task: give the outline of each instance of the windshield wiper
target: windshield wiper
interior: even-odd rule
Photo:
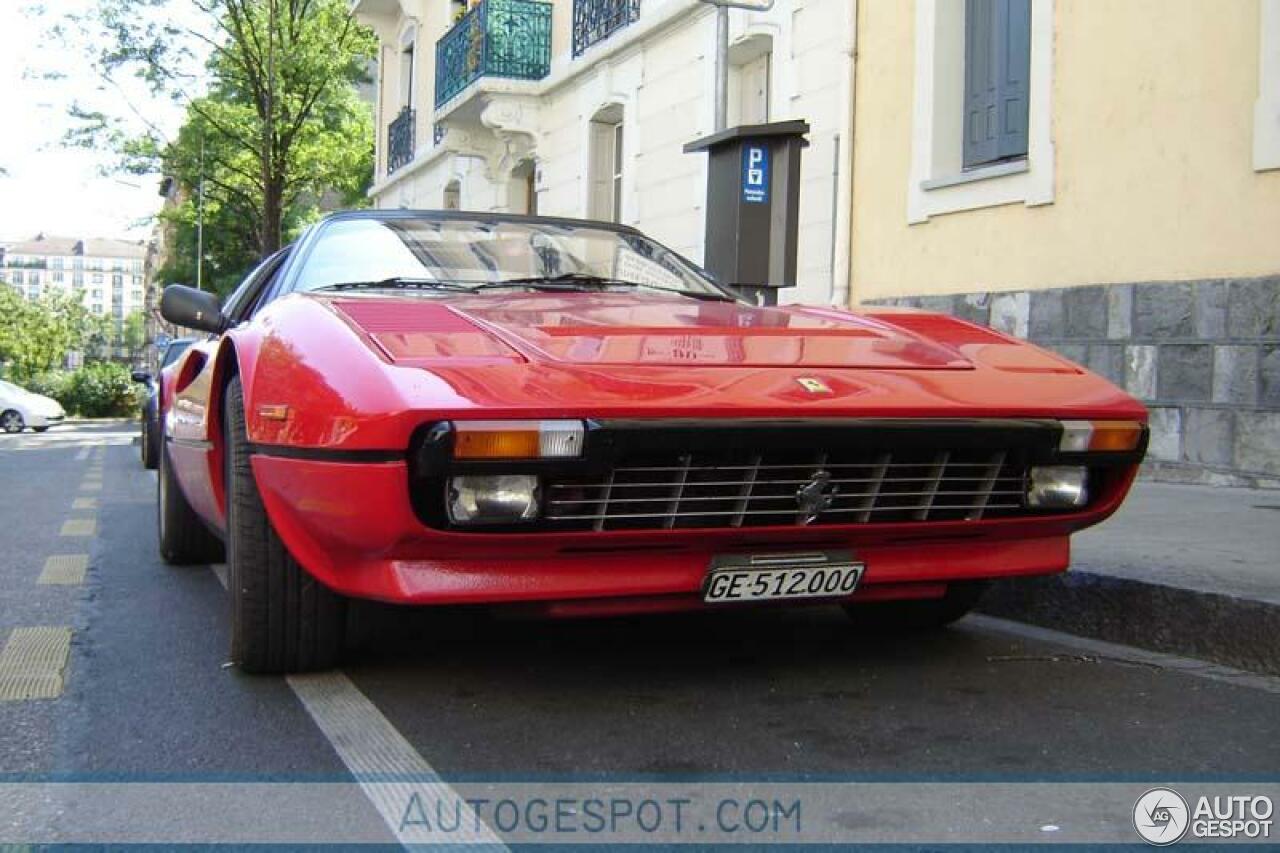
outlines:
[[[590,288],[597,289],[616,287],[651,290],[675,294],[705,301],[720,301],[731,302],[736,300],[724,294],[670,288],[577,272],[550,276],[535,276],[507,279],[500,281],[477,284],[473,290],[495,289],[509,287],[525,287],[546,291],[578,291]]]
[[[475,288],[450,282],[435,279],[417,278],[397,276],[375,281],[363,281],[341,282],[313,289],[318,291],[335,290],[380,289],[421,289],[471,293],[475,292]]]
[[[575,290],[613,286],[635,287],[640,286],[636,283],[579,272],[574,272],[550,276],[537,276],[521,277],[483,283],[476,286],[476,290],[493,289],[508,287],[526,287],[547,290]]]

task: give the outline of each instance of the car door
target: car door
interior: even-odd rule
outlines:
[[[167,459],[182,490],[192,508],[215,530],[225,529],[225,508],[220,500],[223,462],[220,448],[217,444],[219,421],[215,398],[214,376],[221,335],[210,335],[190,346],[186,353],[162,373],[163,433]],[[233,328],[251,320],[254,314],[273,297],[273,287],[290,254],[287,248],[268,258],[248,276],[226,301],[223,310]]]

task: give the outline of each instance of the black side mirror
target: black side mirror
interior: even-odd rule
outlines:
[[[214,293],[172,283],[163,290],[160,306],[161,314],[165,320],[176,325],[217,334],[225,330],[228,324],[225,315],[221,312],[219,299]]]
[[[149,384],[152,380],[152,376],[150,372],[140,369],[136,369],[131,372],[131,378],[134,383]]]

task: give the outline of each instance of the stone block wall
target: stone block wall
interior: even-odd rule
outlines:
[[[1026,291],[898,298],[879,302],[949,313],[1024,338],[1055,351],[1105,377],[1143,401],[1151,411],[1151,440],[1145,475],[1158,480],[1280,488],[1280,275],[1260,278],[1168,283],[1116,284]]]

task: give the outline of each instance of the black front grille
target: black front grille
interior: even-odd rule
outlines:
[[[847,524],[918,521],[974,520],[1022,513],[1025,501],[1027,463],[1022,454],[1002,450],[960,449],[950,450],[852,451],[828,452],[809,450],[747,451],[741,450],[651,454],[626,457],[604,473],[549,478],[544,483],[544,519],[550,529],[571,530],[673,529]]]

